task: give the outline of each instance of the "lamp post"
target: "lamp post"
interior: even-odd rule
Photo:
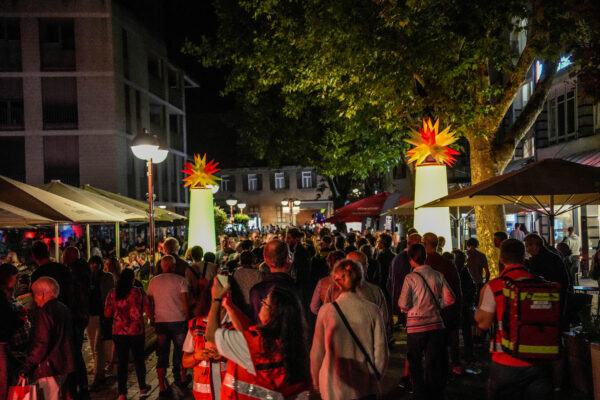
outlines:
[[[285,211],[285,207],[289,209],[290,219],[290,226],[294,226],[293,215],[299,213],[299,207],[301,203],[301,200],[290,198],[289,199],[285,199],[281,201],[281,203],[284,208],[282,211]],[[296,213],[296,209],[298,210]]]
[[[147,165],[148,188],[149,216],[149,245],[151,253],[150,260],[153,267],[155,262],[154,239],[155,241],[154,222],[154,216],[153,212],[154,206],[153,179],[153,163],[156,164],[163,162],[166,158],[168,154],[168,148],[158,139],[156,135],[151,135],[147,129],[143,129],[142,133],[136,135],[132,142],[131,149],[133,153],[138,159],[145,160]]]
[[[244,208],[246,207],[246,203],[242,202],[239,202],[237,205],[237,206],[239,209],[241,214],[245,213],[244,212]]]
[[[230,206],[230,215],[232,222],[234,217],[233,211],[233,207],[238,203],[238,200],[233,197],[229,197],[226,201],[225,200],[226,204]]]

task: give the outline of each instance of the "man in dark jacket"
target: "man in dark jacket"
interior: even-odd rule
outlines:
[[[300,293],[295,282],[289,274],[291,263],[291,256],[287,244],[279,240],[273,240],[264,245],[264,259],[271,272],[260,282],[254,285],[250,290],[250,306],[252,310],[252,316],[257,323],[259,321],[258,316],[262,303],[274,286],[278,286],[291,292],[297,297],[298,301],[301,301]],[[305,316],[307,311],[304,310]]]
[[[290,271],[290,274],[295,281],[301,295],[302,305],[306,310],[308,309],[314,288],[311,277],[311,258],[308,252],[301,243],[301,238],[303,237],[303,233],[297,228],[288,228],[286,235],[286,242],[289,247],[290,252],[293,254],[293,260]]]
[[[79,250],[73,246],[69,246],[63,251],[62,260],[63,264],[69,269],[72,275],[72,304],[70,308],[72,313],[73,334],[73,338],[77,370],[73,378],[69,382],[71,393],[81,400],[89,398],[89,391],[86,365],[83,357],[82,350],[84,338],[84,332],[89,322],[90,312],[91,274],[89,265],[85,260],[80,258]]]
[[[32,284],[38,279],[43,276],[47,276],[52,278],[59,283],[60,290],[60,294],[58,298],[63,304],[70,308],[72,303],[71,290],[72,292],[72,277],[70,272],[65,265],[50,261],[48,246],[42,241],[37,241],[32,244],[31,252],[33,260],[38,266],[31,275],[31,282]]]
[[[546,247],[545,248],[543,240],[538,234],[530,234],[526,236],[524,241],[526,250],[531,256],[524,264],[530,272],[543,278],[548,281],[561,284],[561,304],[563,312],[563,317],[566,318],[565,311],[565,301],[567,297],[567,293],[571,290],[571,283],[569,273],[564,263],[560,257]],[[563,320],[564,328],[566,328],[566,320]]]
[[[69,309],[57,299],[60,291],[58,282],[52,278],[44,276],[37,279],[32,286],[34,300],[37,306],[34,318],[34,326],[31,349],[21,372],[21,376],[28,376],[38,380],[39,387],[44,393],[45,400],[58,400],[61,386],[66,376],[75,371],[75,363],[73,353],[72,335],[73,331]]]
[[[180,246],[178,240],[173,237],[169,237],[164,241],[163,246],[164,256],[168,255],[172,256],[175,260],[176,265],[173,273],[177,274],[181,276],[185,277],[185,273],[189,265],[189,264],[178,256]],[[161,262],[162,261],[158,261],[156,268],[157,274],[162,273]]]

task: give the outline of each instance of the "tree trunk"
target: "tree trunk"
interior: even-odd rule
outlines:
[[[498,266],[499,256],[499,249],[495,248],[493,244],[493,236],[496,231],[506,231],[504,210],[503,206],[476,206],[475,211],[476,227],[477,237],[480,245],[479,250],[483,252],[487,257],[492,277],[497,277],[499,270]],[[473,185],[477,183],[496,176],[500,174],[499,167],[502,163],[498,163],[494,156],[493,143],[487,136],[475,136],[475,134],[468,134],[467,136],[470,145],[471,180]]]

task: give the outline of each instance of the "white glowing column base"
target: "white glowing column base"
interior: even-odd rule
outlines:
[[[421,235],[428,232],[434,233],[438,236],[443,236],[446,240],[443,250],[448,252],[452,251],[452,242],[449,207],[416,208],[422,205],[447,195],[448,190],[446,166],[442,164],[421,164],[416,167],[415,188],[415,195],[414,226]]]
[[[198,244],[206,252],[216,252],[214,205],[212,189],[208,188],[194,188],[190,190],[189,232],[188,237],[188,249]]]

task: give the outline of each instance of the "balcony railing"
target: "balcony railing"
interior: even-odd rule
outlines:
[[[41,69],[44,71],[74,71],[76,68],[75,50],[66,50],[54,47],[46,44],[41,46],[40,50],[41,52],[40,57]]]

